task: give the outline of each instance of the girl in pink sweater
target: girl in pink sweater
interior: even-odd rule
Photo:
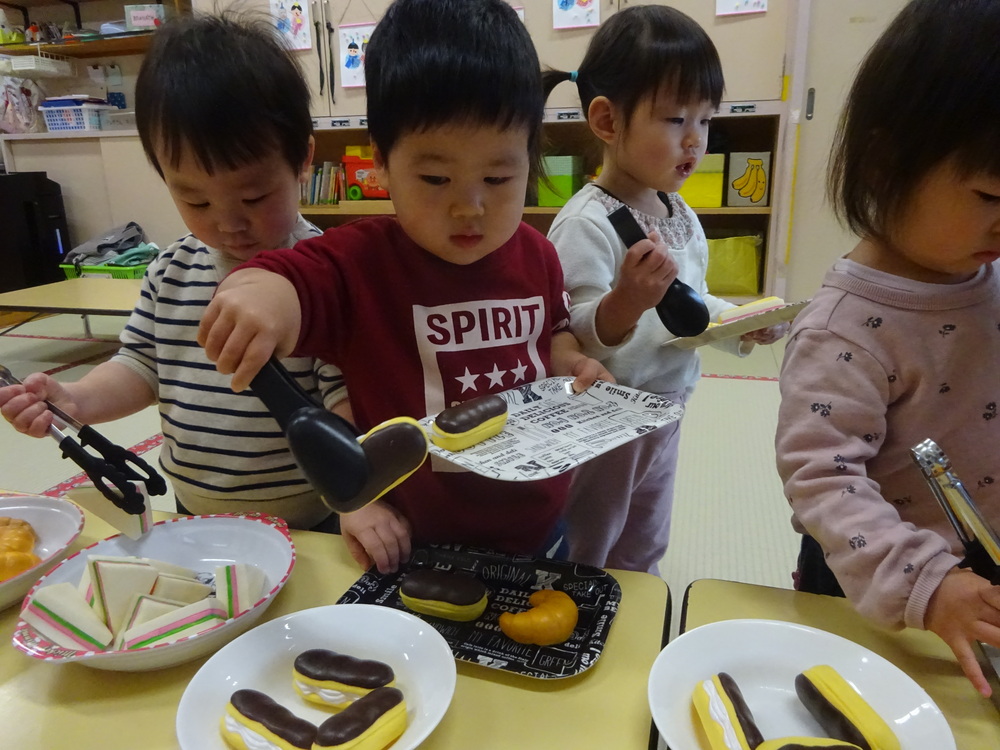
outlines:
[[[799,570],[800,589],[826,593],[817,572],[827,567],[859,612],[888,628],[921,627],[937,633],[953,650],[967,676],[984,696],[990,691],[971,648],[976,639],[1000,647],[1000,590],[959,564],[964,550],[911,458],[910,449],[925,438],[934,439],[948,455],[989,522],[1000,529],[1000,418],[1000,274],[1000,99],[1000,4],[993,0],[914,0],[899,14],[868,53],[849,95],[831,156],[829,186],[836,212],[861,239],[851,252],[835,264],[808,308],[796,319],[780,377],[782,398],[776,442],[777,460],[796,529],[806,534]],[[823,554],[807,554],[816,541]]]

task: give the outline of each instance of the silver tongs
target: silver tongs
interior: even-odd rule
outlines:
[[[982,516],[976,504],[952,469],[950,459],[934,441],[928,439],[911,448],[911,455],[921,470],[928,484],[961,541],[967,554],[960,566],[967,567],[996,586],[1000,583],[1000,538]]]
[[[134,486],[134,482],[143,482],[149,495],[162,495],[166,493],[166,481],[150,465],[132,452],[113,443],[91,427],[83,424],[52,403],[45,401],[47,407],[61,424],[57,426],[55,422],[49,427],[49,434],[58,442],[63,458],[70,458],[82,469],[101,493],[114,504],[129,514],[138,515],[144,512],[145,501],[142,493]],[[22,383],[4,366],[0,364],[0,386],[8,386]],[[77,433],[79,441],[63,432],[68,427]],[[99,455],[95,455],[85,450],[88,446]]]

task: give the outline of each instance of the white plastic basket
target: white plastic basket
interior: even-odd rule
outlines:
[[[13,56],[11,60],[12,73],[15,77],[32,78],[63,77],[71,77],[74,71],[70,60],[41,52],[35,55]]]
[[[102,110],[115,109],[114,107],[85,103],[78,106],[52,107],[39,107],[44,117],[48,132],[82,131],[94,131],[101,130],[100,114]]]

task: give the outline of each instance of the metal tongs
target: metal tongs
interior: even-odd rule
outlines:
[[[994,585],[1000,584],[1000,538],[982,516],[976,504],[954,472],[948,457],[934,441],[928,439],[911,448],[911,454],[924,476],[963,545],[967,555],[959,566],[969,568],[975,573],[988,580]]]
[[[144,495],[135,487],[134,482],[143,482],[148,495],[162,495],[166,493],[166,481],[149,464],[132,452],[111,442],[92,427],[83,424],[52,403],[45,401],[47,408],[54,414],[60,425],[55,422],[49,427],[49,434],[58,442],[63,458],[69,458],[83,470],[103,496],[130,515],[141,515],[145,509]],[[0,386],[23,384],[5,366],[0,365]],[[64,432],[67,427],[78,433],[78,441]],[[86,447],[93,449],[99,456],[87,451]]]

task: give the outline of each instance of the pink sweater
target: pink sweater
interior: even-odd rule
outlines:
[[[795,321],[780,375],[781,403],[776,439],[777,464],[792,511],[794,527],[815,537],[827,553],[827,561],[850,600],[861,613],[885,627],[923,627],[927,603],[946,573],[965,555],[962,546],[911,457],[910,448],[930,437],[950,456],[955,470],[993,528],[1000,528],[1000,424],[996,417],[1000,394],[1000,279],[995,266],[984,267],[972,280],[954,285],[921,283],[882,273],[845,259],[835,263],[809,307]]]

